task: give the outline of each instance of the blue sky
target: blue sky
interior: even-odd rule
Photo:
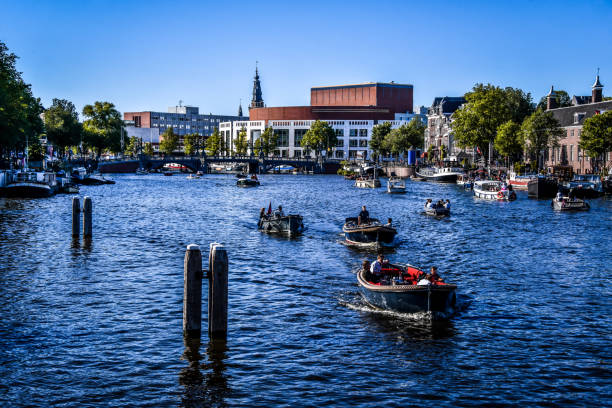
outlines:
[[[54,97],[72,100],[79,110],[86,104],[99,100],[112,101],[120,111],[164,110],[181,100],[186,104],[198,106],[203,113],[235,114],[241,98],[244,109],[249,104],[255,63],[259,61],[264,101],[269,106],[308,105],[311,86],[378,81],[414,84],[414,105],[430,105],[435,96],[461,96],[477,82],[516,87],[532,93],[536,101],[553,85],[572,94],[588,95],[599,66],[605,95],[612,95],[612,1],[475,1],[471,2],[455,1],[298,2],[235,1],[223,2],[187,1],[28,1],[0,0],[1,19],[0,38],[19,57],[18,68],[47,107]]]

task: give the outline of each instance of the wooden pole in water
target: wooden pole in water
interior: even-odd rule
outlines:
[[[227,251],[223,245],[216,243],[211,243],[209,257],[209,271],[208,276],[209,280],[208,303],[208,325],[209,337],[214,340],[219,339],[224,340],[227,336],[228,295],[228,262]]]
[[[184,288],[183,311],[183,329],[184,335],[191,336],[200,336],[201,330],[201,321],[202,281],[202,259],[199,246],[195,244],[191,244],[187,246],[184,261]]]
[[[80,201],[79,197],[73,197],[72,202],[72,237],[77,239],[80,235]]]
[[[83,203],[83,238],[91,238],[92,234],[92,201],[90,197],[86,196],[85,195]]]

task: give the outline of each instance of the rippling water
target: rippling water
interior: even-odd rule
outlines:
[[[238,189],[232,176],[208,176],[199,180],[188,180],[183,176],[116,176],[117,185],[81,188],[81,194],[93,197],[94,235],[91,245],[70,242],[71,197],[59,195],[48,199],[28,200],[0,199],[0,406],[364,406],[612,406],[611,244],[612,202],[606,199],[592,200],[590,213],[553,213],[548,201],[529,200],[523,192],[513,203],[481,202],[456,186],[409,182],[406,196],[387,195],[381,190],[358,190],[337,176],[264,176],[260,189]],[[359,295],[354,272],[366,255],[339,244],[343,219],[357,214],[362,204],[367,205],[371,215],[398,223],[400,247],[388,258],[425,267],[435,264],[445,279],[458,284],[462,311],[447,322],[371,310]],[[209,242],[226,243],[230,261],[228,344],[209,344],[205,332],[201,342],[182,340],[183,258],[186,244],[202,244],[206,260]],[[303,237],[294,240],[280,239],[256,231],[257,210],[271,203],[303,215],[308,229]],[[450,198],[454,210],[451,219],[436,220],[420,214],[425,198]]]

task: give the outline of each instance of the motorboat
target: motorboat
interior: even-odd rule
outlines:
[[[404,180],[400,178],[395,178],[393,177],[387,180],[387,193],[396,194],[401,194],[406,192],[406,187],[405,182]]]
[[[301,215],[293,214],[286,215],[272,214],[260,214],[260,218],[258,224],[258,229],[263,232],[284,235],[291,237],[297,236],[303,232],[305,228],[303,223],[303,219]]]
[[[378,178],[368,177],[358,177],[355,181],[354,186],[358,188],[377,188],[381,187],[381,183],[379,179]]]
[[[6,173],[4,185],[0,190],[0,195],[7,197],[12,197],[35,198],[48,197],[56,193],[57,189],[57,182],[55,173],[51,172],[36,172],[28,169],[26,169],[16,172]]]
[[[534,179],[537,178],[537,174],[532,174],[534,173],[528,174],[520,175],[514,172],[510,172],[508,179],[508,184],[512,185],[514,190],[518,190],[527,191],[529,182]]]
[[[75,184],[92,185],[115,184],[115,181],[109,178],[105,177],[98,173],[88,173],[84,167],[77,167],[72,170],[71,177],[71,182]]]
[[[574,174],[573,178],[571,181],[563,183],[564,190],[571,191],[573,196],[581,198],[595,198],[603,196],[605,194],[602,181],[600,176],[596,174]]]
[[[465,189],[471,189],[473,186],[473,181],[469,176],[465,174],[457,175],[457,179],[456,184],[461,186]]]
[[[140,175],[145,175],[149,173],[146,169],[142,168],[138,168],[135,172],[135,174]]]
[[[383,225],[378,219],[370,218],[368,222],[359,224],[357,217],[345,218],[345,223],[343,227],[343,231],[345,235],[345,240],[347,245],[365,248],[370,248],[377,249],[385,247],[393,247],[395,243],[394,241],[397,230],[389,225]]]
[[[585,201],[581,199],[572,197],[562,196],[558,196],[553,199],[551,203],[551,207],[556,211],[587,211],[590,209],[590,205]]]
[[[433,205],[429,207],[425,204],[424,210],[426,215],[430,216],[439,217],[445,217],[450,216],[450,208],[448,208],[443,205]]]
[[[427,284],[423,284],[419,281],[426,273],[411,265],[397,265],[389,264],[383,267],[384,278],[377,282],[369,281],[369,273],[362,269],[357,275],[357,279],[360,291],[367,302],[377,308],[402,313],[434,312],[443,313],[452,313],[456,305],[456,292],[457,286],[439,281]]]
[[[70,177],[57,177],[57,193],[70,194],[78,194],[79,192],[79,186],[73,183],[72,182]]]
[[[464,174],[463,168],[453,167],[427,167],[416,170],[416,175],[422,178],[426,181],[444,183],[456,183],[457,177]]]
[[[516,193],[512,190],[505,188],[505,184],[500,181],[492,180],[480,180],[474,182],[473,193],[475,197],[487,200],[508,201],[512,201],[517,198]]]
[[[546,199],[555,197],[556,193],[558,192],[559,186],[556,178],[549,177],[543,176],[538,176],[528,181],[528,198]]]
[[[419,182],[424,181],[426,180],[422,177],[416,176],[417,175],[412,175],[411,177],[410,175],[410,180],[413,181]]]
[[[256,187],[260,185],[260,183],[256,175],[254,175],[249,178],[245,177],[242,177],[237,180],[236,185],[239,187]]]
[[[187,179],[200,179],[200,176],[194,173],[187,175]]]

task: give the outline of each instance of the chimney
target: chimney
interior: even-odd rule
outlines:
[[[603,99],[603,86],[600,81],[599,78],[599,72],[596,77],[596,80],[592,87],[592,98],[591,103],[601,102]]]
[[[546,110],[549,110],[554,109],[558,107],[557,102],[557,96],[552,85],[548,95],[547,96],[547,106]]]

